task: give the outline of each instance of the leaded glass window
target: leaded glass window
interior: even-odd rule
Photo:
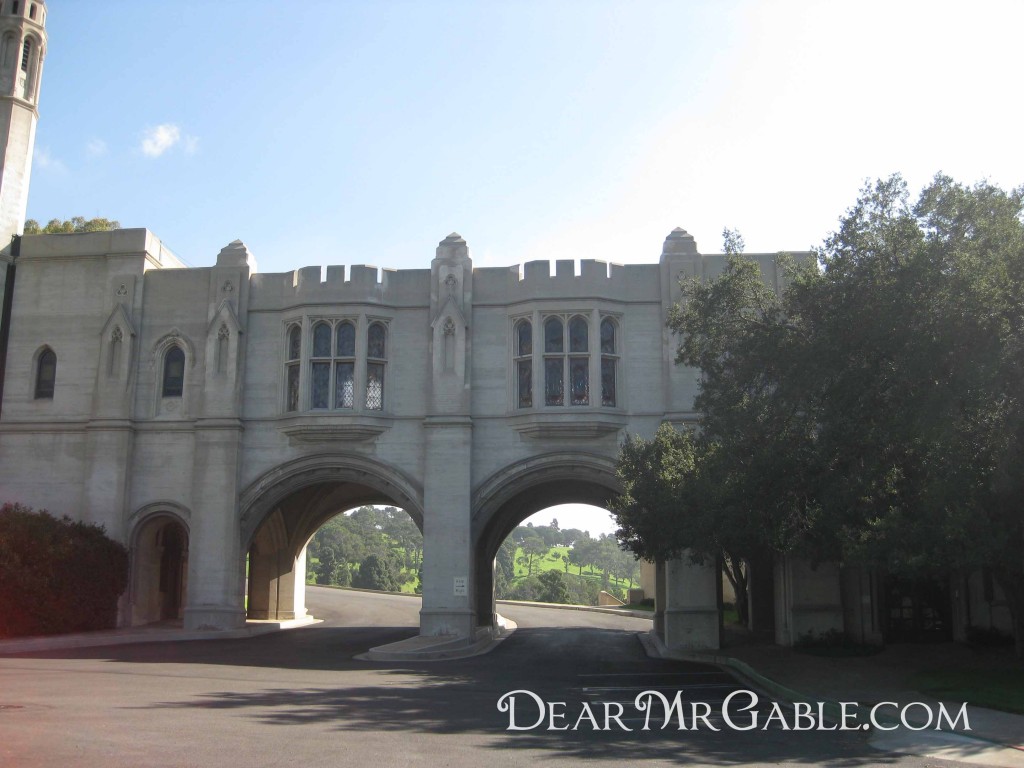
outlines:
[[[370,410],[383,410],[384,402],[384,388],[387,332],[383,323],[375,322],[369,326],[367,336],[367,375],[366,408]]]
[[[545,336],[545,354],[554,353],[562,353],[564,348],[563,339],[563,325],[561,319],[554,317],[547,319],[544,324]]]
[[[516,347],[515,352],[517,408],[527,408],[532,407],[532,324],[527,320],[520,320],[515,327],[515,341]]]
[[[56,356],[52,350],[46,348],[39,356],[37,362],[35,390],[34,399],[53,399],[55,390]]]
[[[601,350],[602,354],[616,354],[615,343],[615,323],[609,318],[604,318],[601,323]]]
[[[554,358],[545,358],[545,405],[550,406],[559,406],[564,404],[563,357],[556,357]]]
[[[316,409],[327,409],[330,404],[332,333],[332,327],[328,322],[320,321],[313,326],[312,339],[312,344],[310,388],[310,407]]]
[[[297,362],[300,358],[301,348],[301,331],[300,327],[296,325],[291,327],[289,332],[288,353],[288,360]]]
[[[355,405],[354,383],[355,373],[355,342],[356,336],[355,325],[348,321],[343,321],[337,327],[337,342],[336,349],[337,357],[335,365],[335,408],[352,409]]]
[[[367,388],[366,407],[370,410],[382,410],[384,397],[384,365],[379,363],[368,363],[367,368]]]
[[[313,333],[313,345],[312,356],[315,358],[323,358],[331,356],[331,326],[325,322],[319,322],[314,326]]]
[[[607,407],[616,407],[616,373],[618,357],[618,350],[616,342],[616,324],[613,319],[606,317],[602,320],[600,329],[601,337],[601,405]]]
[[[353,323],[346,321],[338,325],[337,346],[337,355],[340,357],[355,357],[355,327]]]
[[[589,357],[573,357],[569,359],[571,391],[571,405],[589,405]]]
[[[369,327],[368,336],[368,343],[367,356],[371,359],[386,359],[386,330],[382,323],[374,323]]]
[[[286,390],[286,411],[290,412],[297,411],[299,407],[300,379],[301,333],[301,329],[299,325],[294,325],[289,328],[287,336]]]
[[[336,396],[335,407],[350,409],[354,407],[354,364],[351,362],[338,362],[336,365]]]
[[[577,316],[572,318],[569,324],[569,351],[572,353],[584,353],[588,351],[588,325],[586,320],[581,317]]]
[[[175,345],[168,349],[164,357],[162,384],[162,397],[181,397],[183,393],[184,372],[185,364],[185,356],[181,347]]]

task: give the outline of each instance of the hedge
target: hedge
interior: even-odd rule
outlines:
[[[118,597],[125,591],[128,581],[128,551],[123,545],[106,537],[103,527],[75,521],[66,516],[59,519],[44,511],[35,512],[18,504],[4,504],[0,509],[0,637],[54,634],[111,628],[116,625]]]

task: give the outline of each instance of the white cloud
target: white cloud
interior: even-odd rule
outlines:
[[[33,156],[33,163],[34,167],[44,170],[60,173],[67,173],[67,168],[62,161],[52,156],[47,148],[36,145]]]
[[[93,138],[88,141],[86,147],[86,152],[89,157],[102,157],[108,153],[108,146],[106,142],[98,138]]]
[[[150,157],[159,157],[179,142],[181,138],[181,129],[176,125],[168,123],[148,128],[144,131],[141,147],[143,154]]]

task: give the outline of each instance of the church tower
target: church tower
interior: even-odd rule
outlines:
[[[0,0],[0,152],[0,249],[7,249],[11,236],[22,233],[27,207],[31,166],[38,113],[38,100],[47,40],[45,29],[46,6],[43,0]]]

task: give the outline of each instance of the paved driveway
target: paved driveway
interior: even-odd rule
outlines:
[[[419,604],[417,599],[310,588],[310,610],[328,620],[313,627],[240,641],[164,643],[31,654],[0,659],[0,766],[431,766],[626,764],[679,765],[793,764],[934,766],[954,763],[888,756],[869,747],[861,733],[701,730],[642,730],[642,717],[628,708],[640,691],[654,689],[713,706],[741,684],[714,667],[647,659],[635,635],[650,622],[602,614],[521,607],[502,607],[521,628],[489,655],[459,661],[416,664],[372,664],[351,658],[372,646],[414,635]],[[496,708],[501,695],[517,689],[531,690],[545,702],[566,701],[564,725],[588,707],[602,726],[604,704],[623,703],[622,728],[594,732],[586,719],[578,731],[508,730],[509,714]],[[517,725],[535,721],[538,709],[520,694]]]

